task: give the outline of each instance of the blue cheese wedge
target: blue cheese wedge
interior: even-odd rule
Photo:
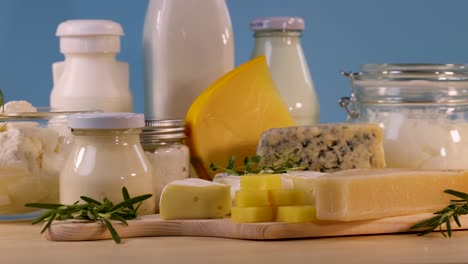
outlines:
[[[349,169],[382,168],[386,167],[383,146],[383,134],[382,130],[378,125],[372,124],[346,124],[323,124],[315,126],[301,126],[281,128],[275,128],[268,130],[261,135],[257,149],[257,154],[263,157],[262,162],[266,164],[274,164],[277,160],[276,155],[285,156],[290,155],[295,149],[299,150],[297,154],[300,165],[305,166],[307,170],[326,172],[331,172]]]

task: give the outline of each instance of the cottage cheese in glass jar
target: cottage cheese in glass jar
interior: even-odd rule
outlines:
[[[153,168],[155,196],[156,196],[156,211],[159,212],[159,201],[162,191],[166,185],[172,181],[185,179],[190,177],[190,156],[189,149],[183,142],[186,136],[184,132],[184,120],[147,120],[145,128],[140,136],[142,145],[146,155],[150,161]]]
[[[361,72],[344,74],[351,79],[351,96],[341,98],[340,105],[348,111],[348,120],[352,122],[367,122],[376,123],[384,129],[384,147],[387,166],[397,168],[436,169],[468,169],[468,65],[446,64],[368,64],[362,66]]]

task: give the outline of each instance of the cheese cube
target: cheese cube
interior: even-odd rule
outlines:
[[[274,208],[270,207],[247,207],[243,208],[239,207],[233,207],[231,213],[231,217],[232,221],[242,223],[265,222],[270,222],[274,221],[275,215]]]
[[[302,191],[294,190],[273,190],[271,191],[270,192],[270,204],[273,206],[280,206],[299,205],[304,205],[305,197],[304,193]]]
[[[162,191],[160,202],[160,213],[162,219],[197,219],[222,218],[230,213],[231,207],[230,187],[229,186],[200,179],[192,178],[187,179],[177,180],[169,183]]]
[[[327,172],[358,168],[385,168],[385,163],[383,145],[383,134],[382,130],[378,125],[372,124],[323,124],[315,126],[301,126],[282,128],[273,128],[263,133],[259,141],[256,153],[264,158],[260,161],[265,164],[271,164],[277,161],[275,155],[288,156],[297,149],[300,151],[296,154],[299,161],[297,166],[304,166],[309,170]]]
[[[328,220],[347,221],[372,219],[429,212],[433,212],[447,206],[454,197],[444,193],[445,189],[453,189],[463,192],[468,192],[468,171],[422,171],[399,169],[375,169],[361,170],[355,170],[343,171],[329,174],[325,177],[317,177],[316,196],[317,219],[322,220]]]
[[[317,178],[326,174],[324,173],[312,171],[298,171],[296,172],[290,172],[283,174],[283,178],[290,179],[292,181],[293,189],[304,193],[304,204],[309,205],[315,205],[315,187]]]
[[[270,194],[268,190],[259,190],[255,191],[247,190],[240,190],[236,192],[235,196],[235,200],[236,206],[241,207],[256,207],[269,206],[270,204]]]
[[[280,206],[277,208],[277,212],[276,221],[281,222],[293,223],[297,223],[312,222],[317,220],[316,217],[316,210],[314,206]]]
[[[245,175],[240,178],[240,186],[241,190],[266,190],[283,189],[282,178],[280,174],[253,174],[251,175]]]

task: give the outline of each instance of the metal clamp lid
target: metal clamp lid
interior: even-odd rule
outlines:
[[[351,93],[349,97],[342,97],[339,101],[339,105],[345,109],[348,114],[349,118],[355,119],[359,117],[359,113],[357,109],[355,91],[355,83],[354,85],[355,76],[359,75],[360,73],[351,72],[347,72],[341,71],[340,74],[346,77],[350,80]]]

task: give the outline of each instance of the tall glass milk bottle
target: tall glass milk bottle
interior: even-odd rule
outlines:
[[[273,79],[282,98],[287,105],[292,116],[298,125],[311,125],[319,123],[319,104],[314,86],[302,47],[300,38],[304,29],[304,22],[302,18],[296,17],[267,17],[253,19],[250,24],[251,28],[254,32],[255,42],[255,46],[252,54],[252,58],[262,55],[266,56],[269,68]]]
[[[175,119],[184,119],[188,109],[196,97],[213,82],[233,68],[234,62],[233,33],[228,9],[224,0],[150,0],[145,21],[143,37],[144,85],[145,119],[150,120]]]
[[[65,61],[53,63],[53,79],[54,85],[50,97],[50,106],[55,110],[100,110],[106,112],[133,112],[133,101],[131,92],[129,88],[129,68],[128,63],[117,61],[116,57],[120,49],[120,38],[124,33],[120,24],[109,20],[70,20],[62,23],[58,26],[56,34],[60,39],[60,51],[65,55]]]

